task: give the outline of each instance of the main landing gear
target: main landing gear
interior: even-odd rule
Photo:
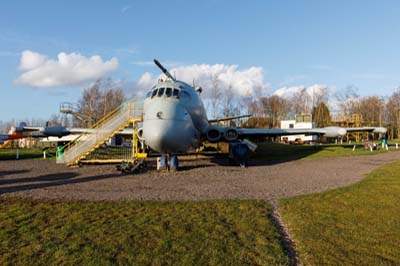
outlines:
[[[175,155],[162,155],[162,156],[157,158],[157,170],[160,171],[177,171],[179,167],[179,160],[177,156]]]

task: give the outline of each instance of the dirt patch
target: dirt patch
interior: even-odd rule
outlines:
[[[266,199],[272,201],[280,198],[313,193],[348,185],[359,181],[368,173],[379,166],[393,161],[400,160],[400,151],[367,156],[357,156],[302,160],[270,164],[264,164],[260,162],[253,162],[253,166],[246,169],[234,166],[227,166],[221,165],[213,159],[205,158],[180,162],[184,170],[174,173],[160,173],[154,170],[154,166],[144,173],[128,175],[121,175],[116,169],[114,165],[89,165],[79,168],[69,168],[64,165],[58,165],[53,161],[36,159],[28,160],[0,161],[0,196],[27,196],[37,198],[63,198],[89,200],[122,200],[126,199],[149,200],[195,200],[218,199]]]

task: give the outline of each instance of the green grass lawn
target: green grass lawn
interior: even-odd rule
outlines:
[[[0,265],[171,265],[285,265],[289,262],[279,243],[279,235],[269,218],[271,207],[264,201],[212,201],[190,202],[144,202],[136,201],[114,202],[86,202],[74,201],[34,200],[14,198],[0,198]]]
[[[324,193],[305,196],[282,200],[279,207],[284,220],[287,224],[291,234],[294,238],[302,261],[306,265],[400,265],[400,163],[394,163],[375,170],[363,181],[349,187],[334,190]]]
[[[257,159],[264,160],[295,160],[305,158],[318,158],[329,157],[350,156],[367,155],[371,155],[379,153],[387,152],[386,150],[382,149],[375,150],[371,152],[363,148],[362,145],[358,145],[353,152],[353,145],[346,144],[342,145],[329,144],[321,145],[292,145],[276,143],[260,143],[253,157]]]
[[[39,158],[43,158],[43,151],[40,149],[18,149],[19,155],[19,159],[26,159]],[[16,159],[16,155],[17,149],[11,148],[1,148],[0,151],[0,160],[11,160]]]

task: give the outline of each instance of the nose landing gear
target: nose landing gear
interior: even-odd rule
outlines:
[[[170,160],[170,170],[173,171],[177,171],[179,167],[179,161],[177,156],[172,156]]]
[[[157,158],[157,170],[160,171],[177,171],[179,167],[179,160],[177,156],[175,155],[162,155],[162,156]]]

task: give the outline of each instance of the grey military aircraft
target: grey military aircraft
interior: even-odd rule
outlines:
[[[300,129],[276,129],[225,127],[211,125],[206,113],[203,103],[200,97],[202,90],[200,87],[194,87],[173,77],[155,58],[154,62],[166,76],[166,79],[160,79],[158,83],[147,93],[144,103],[144,107],[143,126],[140,130],[141,137],[149,147],[163,155],[160,159],[162,166],[168,167],[167,154],[170,158],[169,166],[177,167],[178,163],[177,154],[199,147],[203,141],[208,141],[213,143],[222,141],[230,143],[241,143],[248,146],[250,142],[242,141],[246,138],[253,136],[272,136],[295,135],[299,134],[318,135],[333,138],[344,136],[347,132],[354,131],[367,131],[377,133],[386,133],[386,128],[378,127],[344,128],[331,126],[322,128]],[[240,155],[240,151],[236,154]]]

